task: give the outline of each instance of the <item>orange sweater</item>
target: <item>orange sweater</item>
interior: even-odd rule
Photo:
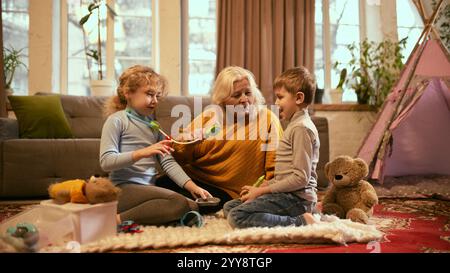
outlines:
[[[282,134],[282,129],[278,119],[272,112],[264,107],[259,113],[258,118],[251,122],[246,121],[245,126],[240,126],[236,123],[229,126],[224,129],[225,125],[221,124],[221,129],[218,135],[190,145],[180,145],[174,144],[175,151],[173,155],[183,168],[187,174],[195,181],[199,181],[216,187],[228,193],[232,197],[237,199],[243,185],[252,185],[261,175],[266,175],[266,179],[271,179],[273,176],[276,147]],[[190,124],[197,125],[197,122],[207,129],[216,119],[214,112],[209,111],[205,111]],[[261,125],[265,121],[267,125],[264,137],[256,132],[263,129],[253,130],[250,135],[250,129],[255,128],[260,128],[255,125],[259,121]],[[268,152],[263,150],[261,146],[268,143],[272,146]],[[226,135],[235,132],[234,138],[226,137]],[[240,135],[243,136],[245,131],[245,140],[238,140]],[[250,136],[255,136],[251,141]],[[262,118],[265,113],[266,117]]]

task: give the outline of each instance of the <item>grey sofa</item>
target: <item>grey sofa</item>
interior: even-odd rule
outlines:
[[[101,132],[104,121],[102,110],[107,97],[90,97],[61,95],[61,100],[64,111],[74,135],[74,139],[19,139],[18,134],[18,124],[16,119],[0,118],[0,198],[32,198],[47,197],[47,186],[52,183],[77,178],[84,179],[92,175],[103,176],[108,176],[99,166],[99,149]],[[169,132],[172,123],[180,117],[171,117],[171,111],[173,106],[181,104],[187,105],[191,110],[192,116],[194,101],[192,97],[171,96],[164,99],[157,108],[156,116],[162,127]],[[319,186],[323,188],[328,185],[323,173],[324,164],[329,160],[328,131],[328,124],[325,118],[312,117],[318,129],[321,145],[320,160],[318,169],[319,175]],[[209,98],[202,98],[202,107],[209,104]]]

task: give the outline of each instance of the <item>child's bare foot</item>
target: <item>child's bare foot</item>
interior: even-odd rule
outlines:
[[[309,225],[313,224],[318,223],[318,222],[314,216],[312,215],[314,214],[309,213],[305,213],[302,215],[308,225]]]

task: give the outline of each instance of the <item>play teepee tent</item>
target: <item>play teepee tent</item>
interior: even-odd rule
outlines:
[[[370,165],[370,178],[382,182],[384,177],[391,176],[427,175],[435,174],[450,175],[450,59],[448,51],[442,44],[438,36],[433,28],[433,24],[439,11],[442,6],[443,0],[441,0],[430,19],[425,19],[426,25],[397,82],[384,104],[372,129],[366,137],[358,152],[357,156],[365,160]]]

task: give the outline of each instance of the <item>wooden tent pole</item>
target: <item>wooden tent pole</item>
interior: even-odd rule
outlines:
[[[414,3],[425,26],[428,24],[429,18],[427,18],[427,15],[425,9],[423,5],[423,1],[421,0],[413,0],[413,4]],[[440,36],[438,32],[434,26],[432,26],[433,37],[437,40]]]
[[[405,104],[404,101],[408,86],[411,82],[426,45],[427,38],[429,35],[432,27],[442,6],[444,0],[441,0],[428,23],[427,23],[411,54],[412,57],[416,52],[418,50],[416,59],[415,59],[411,70],[399,96],[398,101],[392,115],[391,119],[387,122],[386,129],[380,144],[379,144],[377,153],[375,162],[379,160],[384,158],[386,151],[386,146],[390,141],[391,135],[389,129],[393,122],[398,116],[401,111],[403,105]],[[381,181],[383,178],[383,165],[379,172],[381,175]]]
[[[442,6],[444,0],[440,0],[440,1],[437,7],[429,21],[430,22],[427,22],[426,26],[414,48],[413,52],[415,52],[416,48],[420,45],[422,46],[421,47],[417,57],[414,61],[412,68],[409,74],[404,86],[401,90],[403,90],[403,91],[400,96],[399,100],[400,100],[395,109],[394,113],[394,117],[396,117],[400,108],[400,105],[402,105],[403,99],[406,93],[406,91],[413,77],[418,64],[426,44],[425,42],[428,36],[440,10]],[[387,128],[390,126],[394,119],[391,119]],[[421,42],[422,38],[424,40]]]
[[[421,33],[421,34],[416,43],[408,58],[404,68],[401,72],[399,77],[393,86],[397,86],[403,77],[406,72],[406,67],[410,66],[410,63],[414,61],[412,57],[418,52],[419,52],[418,47],[424,43],[421,43],[423,36],[427,32],[428,28],[426,24],[424,28]],[[378,148],[370,156],[370,162],[366,162],[370,165],[376,158],[380,157],[380,148],[383,144],[386,132],[388,132],[391,124],[389,120],[384,127],[384,133],[382,138],[378,139],[374,146]],[[388,101],[386,100],[383,105],[377,116],[377,120],[380,117],[382,112],[383,112]],[[362,144],[357,153],[358,155],[363,148],[365,143],[369,137],[369,133],[365,138]],[[395,116],[399,102],[391,115],[390,120],[392,120]],[[399,99],[402,99],[404,93],[401,93]],[[376,124],[374,124],[371,131],[374,129]],[[419,0],[414,0],[415,4]],[[418,57],[420,57],[420,53]],[[409,81],[406,82],[409,83]]]
[[[435,20],[436,20],[440,10],[442,8],[441,4],[442,4],[444,0],[441,0],[441,1],[437,7],[431,18],[426,18],[426,12],[424,8],[423,3],[421,0],[416,0],[415,3],[418,2],[419,4],[419,10],[423,15],[422,19],[424,22],[429,28],[428,32],[429,33],[424,36],[427,37],[432,33],[435,40],[440,40],[440,35],[439,35],[434,27]],[[409,96],[405,99],[404,97],[402,101],[401,100],[398,106],[398,112],[396,112],[396,116],[400,115],[404,105],[409,105],[409,103],[413,100],[413,96]],[[418,62],[414,64],[413,68],[412,73],[406,82],[406,84],[404,88],[406,93],[406,90],[410,84],[419,61],[422,54],[421,52],[419,56],[415,61]],[[425,47],[423,46],[422,50]]]

